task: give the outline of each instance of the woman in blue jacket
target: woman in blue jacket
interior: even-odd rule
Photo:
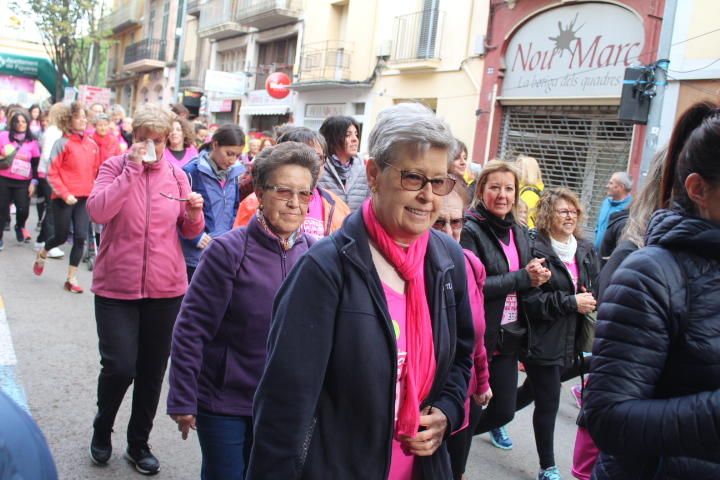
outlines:
[[[295,142],[287,142],[264,150],[255,160],[254,177],[260,208],[247,226],[235,229],[213,240],[203,255],[182,305],[173,336],[168,412],[178,424],[184,438],[196,425],[203,456],[202,480],[242,480],[251,445],[253,396],[265,363],[267,341],[273,299],[281,284],[300,257],[309,249],[310,238],[303,233],[302,227],[319,173],[320,161],[312,147]]]
[[[455,143],[449,127],[424,106],[403,103],[382,111],[370,137],[370,154],[367,171],[372,197],[347,218],[340,230],[322,240],[301,259],[277,294],[268,346],[268,359],[253,406],[254,438],[247,479],[271,479],[451,479],[452,475],[445,439],[463,424],[474,340],[463,251],[451,237],[431,229],[442,205],[441,198],[451,192],[456,182],[448,176],[447,167]]]
[[[183,168],[189,178],[193,191],[202,195],[204,201],[205,231],[196,238],[188,240],[181,238],[182,245],[187,267],[188,281],[191,280],[200,258],[202,252],[213,239],[232,229],[240,200],[238,186],[238,181],[245,169],[238,159],[242,153],[245,135],[238,125],[227,124],[220,127],[213,136],[212,141],[203,146],[198,156]]]
[[[710,480],[720,478],[720,306],[717,293],[720,280],[720,107],[704,101],[694,105],[680,117],[671,137],[661,184],[660,207],[650,222],[644,247],[627,257],[613,275],[601,298],[591,369],[583,405],[588,430],[601,452],[593,473],[593,479],[633,480],[676,479]]]

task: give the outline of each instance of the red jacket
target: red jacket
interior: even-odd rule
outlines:
[[[104,225],[100,247],[93,273],[92,291],[98,295],[115,299],[130,300],[145,298],[170,298],[182,295],[186,292],[188,282],[185,262],[178,234],[186,238],[194,238],[204,231],[204,216],[200,215],[194,222],[189,221],[186,211],[187,202],[167,198],[161,194],[184,199],[191,191],[188,178],[183,171],[171,166],[163,156],[155,163],[149,165],[132,162],[123,155],[108,159],[101,167],[97,180],[87,203],[87,210],[93,221]]]
[[[94,181],[97,175],[100,164],[100,150],[96,143],[87,135],[80,135],[74,133],[69,135],[65,135],[54,144],[50,157],[50,166],[47,178],[53,190],[52,198],[60,198],[66,200],[71,194],[77,198],[89,196],[93,188]]]
[[[93,141],[97,144],[100,150],[100,163],[104,162],[111,157],[120,155],[122,153],[118,139],[115,135],[109,133],[101,137],[96,131],[92,136]]]

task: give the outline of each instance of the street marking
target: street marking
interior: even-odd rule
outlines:
[[[24,391],[18,380],[15,368],[17,363],[17,358],[15,353],[2,297],[0,297],[0,389],[16,402],[20,407],[29,412],[26,396]]]

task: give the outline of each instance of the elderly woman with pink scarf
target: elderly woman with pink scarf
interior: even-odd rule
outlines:
[[[472,362],[474,337],[464,257],[460,246],[448,236],[431,230],[440,210],[442,197],[452,192],[455,181],[447,175],[447,164],[455,142],[447,125],[426,108],[415,104],[400,104],[383,111],[370,136],[370,158],[367,164],[367,179],[373,195],[359,209],[348,217],[340,230],[315,245],[292,270],[277,295],[268,345],[268,360],[254,400],[254,442],[246,479],[380,478],[393,480],[444,479],[452,477],[446,438],[464,424],[464,408]]]

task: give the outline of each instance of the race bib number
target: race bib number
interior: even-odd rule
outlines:
[[[31,163],[27,161],[20,159],[16,156],[13,160],[10,170],[13,174],[26,178],[30,178],[31,174]]]
[[[518,319],[518,301],[516,293],[510,293],[506,298],[502,316],[501,325],[516,322]]]

